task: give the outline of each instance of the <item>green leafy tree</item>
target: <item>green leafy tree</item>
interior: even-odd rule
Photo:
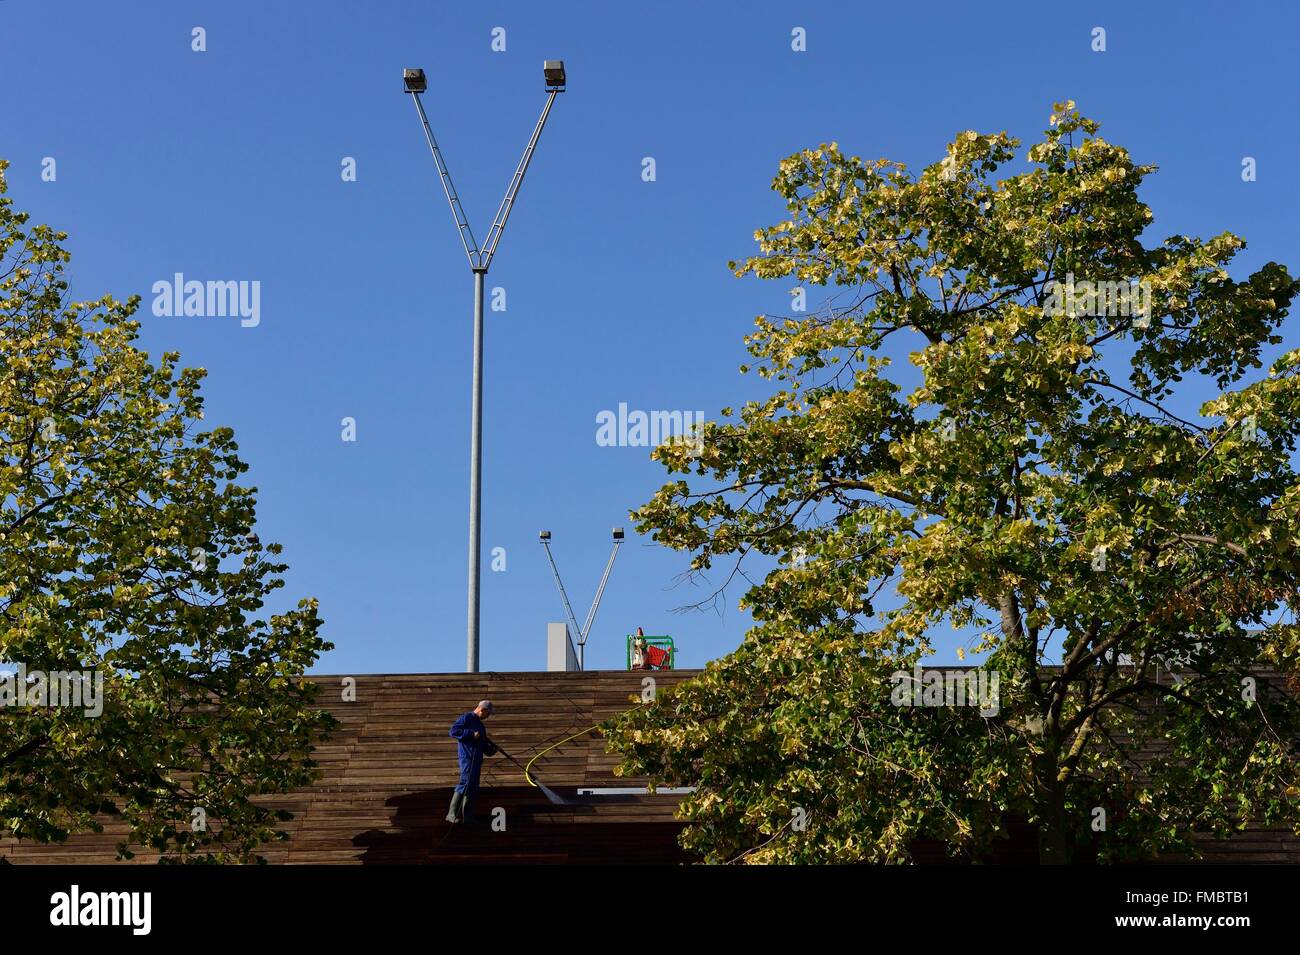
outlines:
[[[32,675],[92,671],[103,678],[102,713],[25,693],[0,710],[0,828],[21,839],[48,842],[100,826],[96,813],[117,814],[130,825],[130,837],[118,847],[123,856],[142,844],[171,860],[248,861],[265,841],[283,837],[278,824],[289,817],[257,797],[289,791],[312,779],[311,743],[333,720],[310,705],[313,688],[302,674],[329,645],[317,635],[320,622],[314,600],[266,620],[256,617],[270,593],[283,585],[279,545],[262,545],[254,534],[255,490],[233,483],[246,469],[229,428],[200,431],[202,369],[177,369],[178,355],[168,352],[156,366],[135,346],[137,298],[73,303],[67,299],[65,235],[13,211],[0,161],[0,659]]]
[[[692,553],[693,571],[763,561],[742,601],[757,621],[740,649],[608,729],[627,771],[699,788],[684,804],[685,843],[712,861],[906,861],[917,840],[934,839],[977,859],[1019,818],[1037,827],[1041,861],[1113,860],[1195,850],[1194,831],[1225,836],[1253,821],[1298,824],[1297,706],[1288,689],[1300,650],[1293,614],[1300,563],[1300,483],[1292,463],[1300,420],[1300,351],[1290,351],[1254,376],[1300,285],[1275,262],[1237,282],[1227,269],[1245,243],[1235,235],[1143,241],[1154,217],[1137,193],[1154,166],[1136,164],[1069,103],[1057,105],[1042,140],[1025,151],[1008,134],[961,133],[941,160],[913,175],[900,164],[845,156],[833,143],[785,158],[772,187],[788,202],[789,218],[756,234],[761,254],[733,267],[737,274],[846,288],[822,311],[780,320],[761,316],[746,342],[768,393],[705,427],[698,447],[678,441],[654,452],[675,478],[632,516],[662,544]],[[910,668],[949,626],[966,635],[980,669],[1000,677],[997,709],[895,706],[893,672]],[[884,345],[911,339],[910,365],[894,367]],[[1213,398],[1178,415],[1189,394]]]

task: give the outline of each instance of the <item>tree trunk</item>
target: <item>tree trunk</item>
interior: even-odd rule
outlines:
[[[1054,766],[1047,766],[1044,773],[1039,776],[1041,796],[1039,806],[1038,847],[1040,865],[1069,865],[1073,860],[1073,849],[1068,818],[1065,808],[1064,788],[1056,779]]]

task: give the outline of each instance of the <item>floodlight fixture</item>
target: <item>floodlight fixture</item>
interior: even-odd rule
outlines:
[[[426,75],[423,69],[417,68],[406,68],[403,72],[404,90],[408,93],[424,93],[427,89],[427,82]]]
[[[613,528],[612,535],[614,541],[622,541],[624,538],[624,531],[622,527]]]
[[[544,60],[544,77],[547,90],[563,90],[566,86],[566,71],[562,60]]]

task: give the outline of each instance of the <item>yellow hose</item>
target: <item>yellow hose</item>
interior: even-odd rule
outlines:
[[[532,780],[530,773],[531,767],[537,759],[554,749],[600,727],[601,723],[597,723],[571,736],[561,740],[536,753],[525,765],[525,777],[530,786],[537,787],[537,783]]]

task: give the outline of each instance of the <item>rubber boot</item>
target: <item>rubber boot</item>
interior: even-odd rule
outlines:
[[[464,821],[464,817],[463,812],[465,804],[465,797],[463,793],[454,791],[451,801],[448,813],[446,817],[446,821],[453,824],[458,824]]]

